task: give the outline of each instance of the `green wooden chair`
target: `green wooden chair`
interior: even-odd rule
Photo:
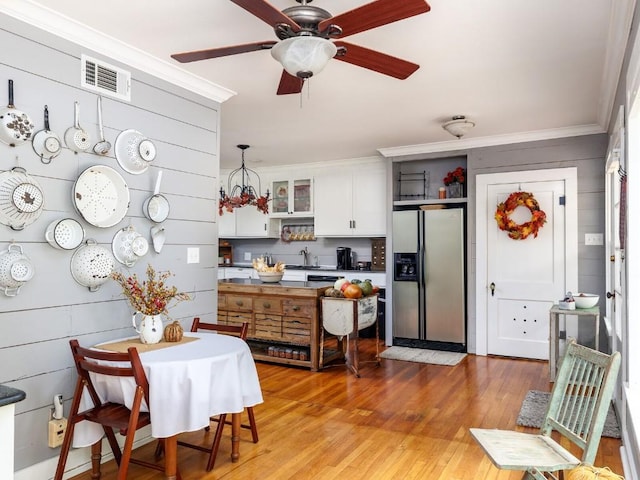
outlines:
[[[607,413],[615,386],[620,364],[620,356],[618,352],[608,355],[577,344],[573,341],[568,345],[550,397],[548,409],[539,434],[531,434],[513,431],[471,428],[470,432],[497,468],[508,470],[521,470],[525,472],[523,480],[558,478],[552,473],[576,467],[581,463],[593,463],[596,455]],[[580,459],[576,457],[554,440],[550,435],[553,430],[580,447],[583,453]]]

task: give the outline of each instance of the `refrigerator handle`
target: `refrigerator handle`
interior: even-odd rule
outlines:
[[[417,269],[417,273],[418,277],[421,287],[425,288],[426,281],[427,279],[425,278],[426,274],[425,261],[426,261],[425,248],[422,243],[420,247]]]

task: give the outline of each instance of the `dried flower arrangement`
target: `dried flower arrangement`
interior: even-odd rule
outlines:
[[[173,275],[169,271],[162,272],[157,275],[155,269],[149,264],[146,270],[147,280],[140,282],[136,274],[127,277],[119,272],[113,272],[110,277],[117,282],[121,287],[124,295],[129,301],[134,310],[145,315],[156,315],[161,314],[168,315],[169,302],[173,301],[177,302],[190,300],[190,295],[184,292],[179,292],[175,286],[171,287],[165,285],[165,280]]]

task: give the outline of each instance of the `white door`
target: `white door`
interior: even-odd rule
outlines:
[[[480,216],[485,223],[483,240],[478,242],[478,258],[483,245],[486,252],[486,268],[479,268],[478,286],[483,285],[485,295],[478,295],[478,313],[483,310],[481,304],[484,300],[484,314],[486,318],[487,354],[539,359],[549,359],[549,308],[563,297],[568,288],[567,273],[567,236],[565,202],[567,185],[561,174],[555,176],[548,173],[553,171],[537,172],[514,172],[507,174],[493,174],[491,181],[477,187],[483,188],[484,214]],[[505,201],[510,194],[519,191],[531,192],[546,215],[547,222],[539,231],[537,237],[530,236],[522,240],[514,240],[498,228],[494,217],[497,205]],[[519,225],[530,220],[532,213],[525,207],[518,207],[510,217]],[[566,201],[577,202],[575,194]],[[484,270],[486,276],[481,279]]]

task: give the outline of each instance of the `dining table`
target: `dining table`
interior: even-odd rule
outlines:
[[[245,408],[262,403],[263,399],[257,370],[249,347],[245,341],[237,337],[215,333],[185,332],[181,342],[162,342],[158,344],[144,344],[136,337],[109,341],[92,347],[100,350],[125,351],[131,346],[136,346],[149,383],[149,405],[143,405],[143,409],[150,412],[152,437],[164,440],[165,462],[165,477],[169,480],[177,479],[177,438],[180,433],[195,431],[209,426],[211,416],[227,413],[232,415],[232,462],[239,461],[239,445],[240,415]],[[97,392],[103,401],[121,402],[131,408],[135,385],[131,378],[113,377],[94,375],[94,381]],[[73,447],[92,447],[92,462],[93,478],[99,478],[102,439],[104,432],[101,425],[82,420],[74,430]],[[86,391],[83,400],[89,406],[91,401]]]

